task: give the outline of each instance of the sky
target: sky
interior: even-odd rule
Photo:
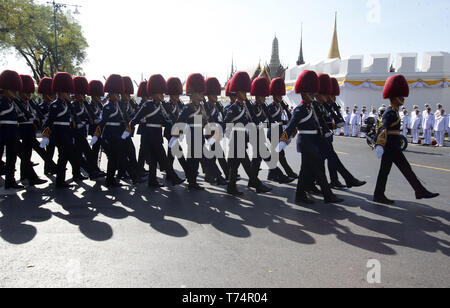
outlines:
[[[319,62],[327,57],[332,39],[335,12],[338,12],[338,31],[341,56],[366,55],[382,53],[416,52],[420,54],[426,51],[450,51],[450,21],[450,1],[446,0],[314,0],[166,0],[162,1],[148,0],[129,0],[125,1],[107,0],[60,0],[65,3],[82,5],[76,18],[82,26],[89,45],[87,59],[83,66],[87,78],[103,80],[103,76],[115,73],[126,75],[139,82],[142,75],[146,80],[153,74],[160,73],[167,78],[177,76],[184,81],[190,73],[201,73],[209,77],[217,77],[224,84],[231,68],[232,56],[238,70],[246,70],[257,66],[260,59],[262,64],[270,61],[272,42],[276,34],[279,41],[281,62],[286,66],[293,67],[299,55],[301,26],[303,22],[303,36],[304,58],[307,63]],[[10,55],[0,60],[1,70],[8,68],[30,73],[22,59]]]

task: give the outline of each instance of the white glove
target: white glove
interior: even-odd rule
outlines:
[[[177,137],[172,137],[169,142],[168,146],[170,147],[168,148],[173,148],[176,144],[178,140],[179,142],[179,138]]]
[[[210,147],[211,146],[215,144],[217,140],[213,137],[211,137],[211,138],[207,140],[207,143]]]
[[[44,149],[45,148],[48,146],[50,141],[49,138],[43,137],[43,138],[40,144],[40,148]]]
[[[383,157],[384,153],[384,148],[382,146],[378,145],[377,147],[376,145],[376,154],[378,159],[381,159]]]
[[[276,148],[276,152],[279,153],[283,151],[288,145],[288,144],[284,142],[280,142]]]
[[[124,131],[121,137],[124,141],[126,139],[131,135],[128,131]]]
[[[98,137],[97,136],[93,136],[92,141],[91,139],[90,145],[91,147],[97,143],[98,141]]]

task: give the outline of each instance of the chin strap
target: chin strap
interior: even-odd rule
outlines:
[[[48,126],[47,128],[45,128],[41,135],[42,135],[42,137],[46,138],[50,138],[51,132]]]

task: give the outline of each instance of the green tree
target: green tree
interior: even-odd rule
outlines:
[[[54,31],[53,8],[50,6],[36,3],[32,0],[0,0],[0,50],[7,52],[14,52],[25,60],[27,65],[29,66],[37,82],[43,77],[47,76],[51,77],[57,72]],[[68,11],[58,10],[56,18],[57,21],[56,26],[58,38],[58,48],[59,70],[68,72],[75,75],[83,75],[81,66],[86,57],[87,42],[83,35],[81,27],[74,19]]]

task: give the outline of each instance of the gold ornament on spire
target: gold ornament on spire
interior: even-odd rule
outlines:
[[[328,57],[330,59],[338,58],[341,59],[339,48],[338,38],[337,29],[337,13],[336,11],[335,18],[335,23],[333,37],[331,46],[330,51]]]

